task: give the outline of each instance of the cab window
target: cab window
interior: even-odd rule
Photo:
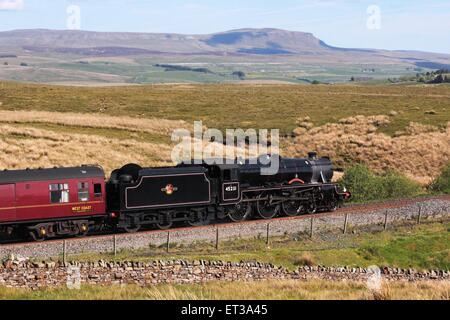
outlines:
[[[231,170],[224,170],[223,173],[223,177],[224,181],[230,181],[231,179]]]
[[[233,181],[237,180],[237,170],[233,169],[227,169],[223,171],[223,180],[226,181]]]
[[[100,184],[94,184],[94,195],[97,199],[98,198],[102,196],[102,184],[98,183]]]

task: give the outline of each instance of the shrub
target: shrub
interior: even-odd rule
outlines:
[[[355,202],[365,202],[369,201],[390,199],[415,196],[420,193],[420,187],[419,185],[403,175],[394,171],[391,171],[382,176],[377,176],[365,165],[358,164],[348,169],[343,177],[340,181],[341,185],[346,187],[353,194],[352,201]]]
[[[435,179],[429,187],[430,191],[437,193],[441,193],[450,194],[450,162],[442,171],[442,172],[439,177]]]
[[[295,258],[293,264],[297,266],[312,266],[316,265],[316,264],[312,256],[308,253],[304,253],[301,257]]]
[[[387,198],[385,199],[394,198],[399,198],[415,196],[420,193],[421,187],[416,183],[407,177],[399,173],[394,171],[389,171],[386,175],[381,177],[381,183],[382,187],[381,194],[382,198]]]
[[[359,202],[371,200],[375,199],[379,191],[379,186],[376,182],[376,178],[373,174],[369,169],[369,168],[363,165],[356,165],[349,168],[343,177],[340,181],[341,185],[346,187],[353,194],[352,201]]]
[[[234,71],[232,74],[232,76],[237,77],[242,80],[244,80],[246,76],[246,74],[244,72],[240,71]]]

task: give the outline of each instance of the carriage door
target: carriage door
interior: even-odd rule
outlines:
[[[5,185],[0,185],[0,222],[11,221],[16,218],[16,203],[15,184],[7,184]]]

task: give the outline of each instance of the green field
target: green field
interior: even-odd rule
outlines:
[[[201,120],[210,128],[277,128],[288,135],[296,126],[296,121],[299,117],[310,116],[315,126],[337,121],[342,118],[357,115],[386,115],[393,111],[399,112],[382,131],[390,134],[403,129],[412,121],[444,127],[450,119],[450,86],[416,86],[376,85],[370,86],[348,85],[221,85],[216,84],[204,85],[157,85],[97,88],[38,85],[0,82],[0,108],[8,110],[39,110],[88,113],[104,113],[117,116],[125,115],[139,117],[173,119],[180,119],[188,121]]]
[[[245,74],[245,80],[260,81],[280,81],[286,83],[309,83],[315,80],[326,83],[349,83],[352,77],[358,82],[387,82],[387,78],[412,77],[418,72],[428,71],[429,69],[418,68],[411,64],[396,60],[388,63],[372,63],[353,61],[349,63],[340,64],[328,61],[324,63],[320,60],[304,60],[293,57],[286,58],[265,56],[248,58],[244,57],[228,57],[201,55],[197,56],[147,56],[101,57],[78,56],[71,54],[58,54],[50,52],[41,57],[38,52],[32,55],[16,53],[20,57],[14,58],[0,58],[0,77],[5,80],[22,81],[29,81],[39,83],[45,83],[82,82],[86,84],[93,83],[129,83],[140,84],[177,82],[182,83],[241,82],[239,78],[231,76],[233,72],[241,71]],[[166,64],[207,68],[209,73],[183,71],[179,72],[168,71],[163,68],[154,66],[158,64]],[[109,76],[114,76],[114,80],[106,80]]]

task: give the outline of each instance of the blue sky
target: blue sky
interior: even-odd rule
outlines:
[[[112,31],[165,32],[199,34],[210,33],[246,27],[260,28],[269,27],[311,32],[332,46],[370,48],[420,50],[450,53],[450,0],[411,0],[407,1],[389,0],[274,0],[270,1],[262,0],[168,0],[164,1],[156,0],[0,0],[0,30],[35,28],[65,29],[68,17],[67,7],[71,5],[79,5],[81,14],[80,23],[82,30]],[[368,18],[372,28],[367,26]]]

